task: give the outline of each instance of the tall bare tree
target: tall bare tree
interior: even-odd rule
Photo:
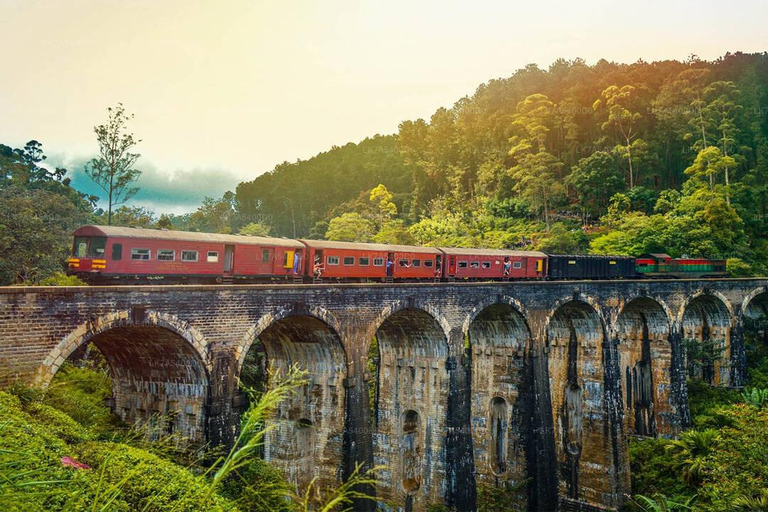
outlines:
[[[141,141],[135,138],[128,130],[127,123],[135,116],[126,113],[122,103],[118,103],[116,107],[108,108],[108,120],[106,124],[99,125],[94,128],[99,146],[99,158],[92,159],[85,167],[85,171],[88,177],[108,194],[108,224],[111,224],[113,208],[118,205],[123,204],[136,194],[140,188],[131,185],[141,176],[141,171],[133,167],[139,158],[140,154],[129,151]]]

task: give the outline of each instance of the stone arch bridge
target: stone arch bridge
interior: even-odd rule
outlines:
[[[439,502],[459,510],[473,510],[479,485],[508,486],[517,490],[520,510],[594,510],[618,508],[629,490],[627,439],[630,435],[673,436],[690,423],[685,376],[691,371],[715,385],[740,386],[745,379],[744,325],[768,312],[768,279],[625,281],[365,285],[155,286],[0,288],[0,384],[18,379],[46,386],[66,359],[90,341],[100,349],[111,368],[114,388],[111,405],[128,422],[158,413],[168,415],[173,429],[201,442],[226,443],[233,440],[244,401],[237,385],[249,353],[255,350],[276,369],[296,364],[308,370],[309,382],[280,407],[263,453],[299,487],[316,476],[328,484],[345,477],[357,463],[385,465],[375,490],[381,509],[422,511]],[[719,347],[717,361],[691,370],[686,364],[684,348],[692,339]]]

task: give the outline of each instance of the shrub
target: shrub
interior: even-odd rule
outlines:
[[[105,400],[112,395],[112,387],[110,377],[106,371],[87,368],[79,368],[66,362],[58,371],[55,378],[46,391],[45,403],[65,413],[81,425],[92,430],[96,435],[109,436],[114,428],[120,425],[120,421],[105,404]]]

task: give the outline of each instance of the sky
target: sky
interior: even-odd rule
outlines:
[[[193,211],[206,195],[216,197],[284,162],[305,159],[325,150],[373,135],[395,133],[402,120],[428,118],[438,107],[449,106],[490,79],[505,77],[532,62],[545,68],[558,58],[625,62],[684,59],[693,54],[709,61],[729,52],[760,52],[768,50],[768,2],[751,0],[618,2],[609,0],[553,1],[400,1],[88,0],[0,0],[0,48],[4,48],[0,74],[0,143],[19,148],[32,138],[42,142],[50,163],[69,168],[77,188],[95,192],[81,173],[82,165],[97,154],[94,126],[106,121],[106,108],[120,102],[135,116],[129,127],[140,140],[141,191],[131,203],[170,213]]]

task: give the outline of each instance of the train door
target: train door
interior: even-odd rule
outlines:
[[[449,256],[449,263],[447,276],[454,276],[456,272],[456,257],[454,256]]]
[[[224,274],[229,275],[233,274],[234,264],[234,257],[235,245],[225,245],[224,256]]]
[[[442,277],[443,273],[442,262],[442,255],[438,254],[435,259],[435,277],[439,278]]]
[[[396,263],[395,258],[395,253],[391,252],[389,252],[387,256],[386,269],[386,273],[387,277],[392,277],[394,273],[394,268]]]

